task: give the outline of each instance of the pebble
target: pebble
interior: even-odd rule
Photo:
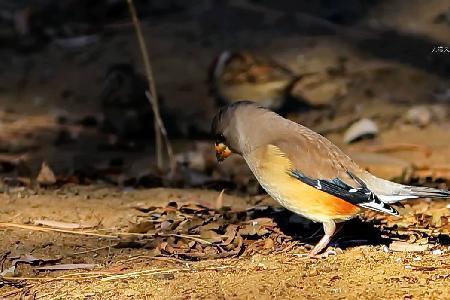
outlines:
[[[356,122],[348,128],[344,135],[344,142],[349,143],[351,143],[361,139],[365,137],[373,137],[377,135],[379,130],[377,124],[373,121],[369,119],[365,118],[362,119]]]
[[[406,119],[409,123],[422,127],[429,125],[432,119],[432,113],[429,107],[425,106],[416,106],[409,109],[406,114]]]
[[[443,253],[444,252],[440,249],[436,249],[432,251],[432,254],[435,255],[442,255]]]

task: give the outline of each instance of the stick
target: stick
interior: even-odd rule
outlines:
[[[158,112],[157,116],[155,113],[155,119],[159,127],[161,133],[164,139],[165,144],[167,149],[167,154],[169,159],[170,167],[170,175],[173,175],[176,167],[176,163],[175,156],[174,157],[172,146],[168,137],[167,131],[161,118]],[[147,91],[145,91],[146,96],[150,103],[152,104],[152,98],[151,94]]]
[[[190,239],[200,243],[205,244],[212,245],[212,243],[206,240],[202,239],[197,236],[181,234],[171,233],[163,234],[165,233],[136,233],[122,232],[118,232],[114,235],[101,234],[92,232],[87,232],[71,230],[66,230],[54,228],[29,225],[18,224],[14,223],[0,223],[0,227],[11,227],[44,232],[55,232],[72,234],[90,236],[106,238],[113,239],[120,239],[119,235],[126,236],[151,237],[158,236],[165,237],[172,236],[182,238]],[[104,246],[93,250],[99,250],[105,248],[110,248],[114,246]]]
[[[134,5],[133,0],[127,0],[128,5],[130,13],[134,26],[138,40],[141,53],[145,69],[146,75],[148,81],[151,98],[147,96],[151,101],[152,108],[154,115],[155,120],[154,121],[155,141],[156,147],[157,167],[161,170],[163,169],[162,148],[162,141],[161,134],[165,135],[166,139],[166,145],[170,162],[171,162],[171,173],[174,172],[172,163],[175,161],[173,155],[171,146],[167,137],[167,134],[160,115],[159,106],[158,96],[156,91],[156,87],[155,83],[154,76],[150,62],[148,51],[141,29],[140,22],[138,18],[136,10]]]
[[[98,251],[101,250],[111,248],[114,246],[112,245],[108,245],[110,246],[106,246],[95,248],[96,249],[87,250],[79,252],[75,252],[68,255],[69,256],[73,256],[78,255],[85,254]]]
[[[110,281],[120,279],[124,279],[135,278],[143,276],[155,275],[160,274],[168,274],[182,272],[195,272],[206,271],[215,270],[213,271],[223,270],[231,268],[234,268],[234,266],[219,266],[215,267],[193,268],[168,269],[154,269],[139,271],[131,272],[123,274],[114,275],[105,277],[100,279],[100,281]]]
[[[91,232],[87,232],[70,230],[66,230],[54,228],[43,227],[28,225],[19,224],[11,223],[0,223],[0,227],[12,227],[30,230],[46,232],[54,232],[65,233],[81,235],[98,237],[114,239],[118,239],[118,237],[113,235],[100,234]]]

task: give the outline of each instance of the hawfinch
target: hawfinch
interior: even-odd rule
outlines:
[[[309,254],[310,257],[322,257],[321,252],[329,243],[339,224],[358,215],[362,209],[369,209],[397,216],[399,211],[389,205],[402,200],[417,198],[443,198],[450,197],[449,191],[424,187],[405,186],[376,177],[363,169],[326,138],[301,125],[284,118],[273,112],[248,101],[241,101],[229,105],[221,109],[212,121],[212,132],[216,137],[215,147],[217,160],[221,161],[233,153],[237,153],[243,157],[256,178],[269,195],[286,208],[313,221],[322,223],[325,234]]]

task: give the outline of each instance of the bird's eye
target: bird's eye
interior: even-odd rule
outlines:
[[[225,136],[224,138],[223,134],[217,134],[216,137],[216,144],[223,143],[225,142]]]

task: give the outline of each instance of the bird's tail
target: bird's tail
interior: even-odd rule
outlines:
[[[379,195],[380,200],[386,203],[394,203],[400,201],[409,199],[426,198],[450,198],[450,192],[446,190],[442,189],[437,189],[428,187],[424,187],[410,186],[401,185],[401,187],[391,194],[387,195]]]
[[[370,174],[371,173],[366,173],[366,181],[367,185],[379,198],[383,202],[387,204],[409,199],[424,198],[450,198],[450,191],[442,189],[438,189],[427,187],[409,186],[396,183],[376,177]]]
[[[449,198],[450,196],[450,191],[449,191],[442,189],[438,189],[427,187],[407,186],[405,186],[405,188],[406,192],[410,195],[416,196],[418,198]]]

